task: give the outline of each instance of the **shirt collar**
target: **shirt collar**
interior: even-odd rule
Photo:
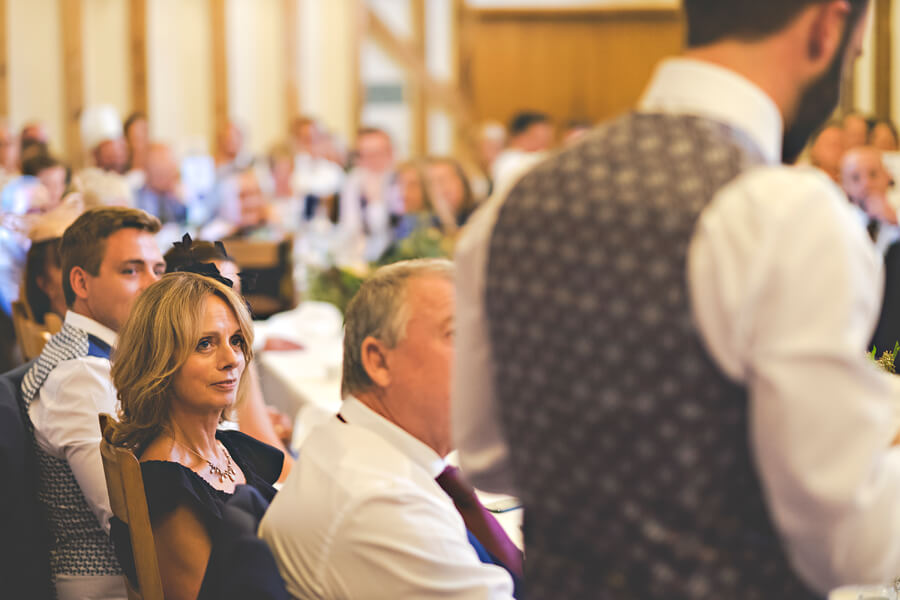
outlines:
[[[709,62],[688,58],[680,57],[665,60],[659,65],[638,106],[641,112],[665,112],[695,115],[722,122],[743,132],[755,142],[768,163],[777,164],[781,161],[784,123],[780,112],[774,101],[759,87],[736,72]]]
[[[398,426],[375,412],[354,397],[348,397],[343,402],[340,414],[348,423],[366,428],[382,437],[411,460],[426,470],[431,477],[437,477],[446,467],[445,461],[431,448],[420,441]]]
[[[97,337],[111,346],[115,346],[117,339],[117,334],[110,329],[96,321],[84,315],[77,313],[72,310],[68,310],[65,317],[65,323],[82,330]]]

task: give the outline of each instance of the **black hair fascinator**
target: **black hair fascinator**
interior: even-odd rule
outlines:
[[[201,262],[196,259],[192,246],[194,242],[189,234],[185,233],[181,242],[174,242],[173,246],[184,259],[183,263],[177,266],[174,270],[176,272],[189,272],[213,278],[229,288],[233,288],[234,283],[231,279],[224,277],[214,263],[210,262]],[[219,240],[214,243],[224,259],[230,260],[224,246]]]

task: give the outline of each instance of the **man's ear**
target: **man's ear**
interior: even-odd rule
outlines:
[[[831,64],[842,42],[850,11],[850,6],[847,0],[831,0],[825,3],[813,4],[807,10],[812,12],[809,24],[808,55],[809,59],[817,63],[821,63],[821,67],[826,68]]]
[[[69,276],[69,281],[76,298],[86,299],[89,294],[89,289],[88,274],[82,267],[76,266],[71,269]]]
[[[390,371],[387,358],[388,350],[384,344],[372,336],[368,336],[363,341],[361,345],[361,358],[362,364],[367,374],[374,384],[380,387],[387,387],[391,381]]]

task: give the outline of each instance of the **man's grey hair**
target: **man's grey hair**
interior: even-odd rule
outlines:
[[[379,268],[365,281],[346,307],[344,321],[343,365],[342,376],[342,393],[344,397],[370,389],[375,385],[363,367],[361,347],[364,340],[370,335],[392,349],[404,338],[410,315],[406,298],[408,283],[415,278],[434,276],[441,277],[453,282],[455,270],[452,262],[445,259],[417,259],[399,262]]]

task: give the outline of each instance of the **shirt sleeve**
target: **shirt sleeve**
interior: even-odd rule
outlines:
[[[35,428],[35,436],[41,447],[51,455],[67,461],[86,500],[103,528],[109,531],[109,519],[112,515],[99,445],[101,440],[98,415],[103,412],[116,415],[116,394],[111,382],[109,361],[101,358],[88,357],[63,362],[52,371],[41,388],[38,397],[30,406],[29,413]]]
[[[768,506],[795,569],[810,586],[823,593],[839,585],[887,582],[900,572],[900,449],[890,446],[898,431],[899,380],[877,369],[866,356],[866,347],[880,309],[882,266],[878,256],[839,190],[819,173],[780,166],[747,173],[722,191],[700,218],[689,252],[688,277],[695,320],[709,352],[726,374],[747,386],[749,393],[749,438]]]
[[[455,445],[459,452],[460,466],[474,486],[485,491],[516,495],[509,460],[509,453],[496,412],[493,384],[493,366],[484,297],[490,235],[503,200],[496,196],[474,215],[457,246],[455,257],[456,267],[456,317],[455,351],[452,387],[452,428]]]
[[[481,562],[467,539],[462,519],[454,512],[449,519],[447,510],[456,511],[451,506],[445,506],[411,486],[407,489],[386,488],[382,493],[368,494],[358,503],[346,511],[347,518],[339,525],[332,546],[334,554],[323,562],[327,564],[341,565],[339,569],[326,566],[325,585],[330,591],[326,596],[353,598],[424,598],[497,600],[512,598],[513,584],[509,574],[501,567]]]

